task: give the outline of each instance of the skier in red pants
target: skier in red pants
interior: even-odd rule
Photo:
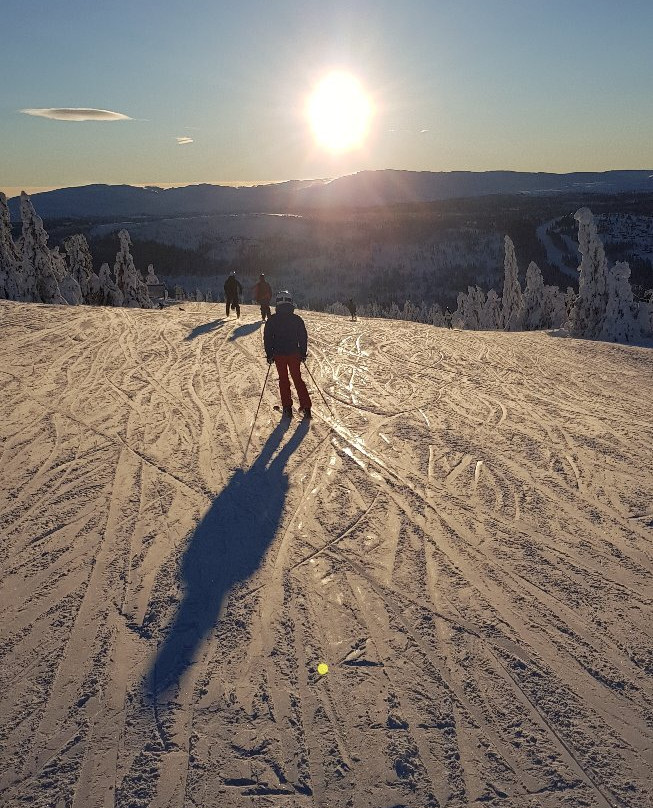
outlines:
[[[275,363],[279,376],[279,387],[284,417],[292,417],[292,396],[289,377],[290,372],[299,400],[300,409],[306,419],[311,417],[311,400],[301,374],[301,362],[305,362],[307,355],[307,332],[303,319],[295,313],[292,295],[287,291],[281,291],[276,294],[275,313],[267,319],[264,329],[264,347],[268,363]]]

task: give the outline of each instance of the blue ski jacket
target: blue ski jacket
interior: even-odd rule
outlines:
[[[276,308],[275,313],[269,317],[264,326],[264,348],[268,360],[277,355],[299,355],[303,361],[307,355],[307,332],[303,319],[298,315],[294,313],[294,307],[292,303],[281,303]]]

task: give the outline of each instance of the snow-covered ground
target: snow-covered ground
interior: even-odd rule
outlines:
[[[4,806],[286,808],[426,808],[494,804],[516,808],[643,806],[652,804],[653,692],[651,540],[653,536],[653,366],[651,349],[560,338],[546,333],[452,331],[401,321],[359,320],[305,312],[310,342],[309,368],[325,394],[333,417],[309,377],[316,419],[279,426],[275,372],[269,377],[245,462],[243,456],[266,371],[256,307],[244,306],[242,321],[224,320],[222,305],[188,304],[161,311],[0,303],[0,611],[0,803]]]

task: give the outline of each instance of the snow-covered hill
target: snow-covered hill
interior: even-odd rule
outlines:
[[[650,803],[653,694],[651,539],[653,535],[653,367],[651,349],[559,338],[549,334],[453,331],[412,323],[303,313],[310,333],[309,369],[326,397],[332,416],[309,377],[316,419],[279,426],[275,372],[269,377],[247,455],[242,459],[266,373],[256,308],[244,305],[242,321],[225,320],[222,305],[186,304],[163,311],[0,302],[0,611],[0,801],[3,806],[163,806],[380,808],[500,804],[518,808],[576,806],[641,808]]]

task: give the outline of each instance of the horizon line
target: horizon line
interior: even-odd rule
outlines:
[[[125,186],[137,188],[159,188],[163,190],[174,188],[183,188],[202,185],[243,188],[282,184],[292,182],[304,182],[309,181],[322,182],[366,172],[396,171],[400,172],[446,174],[463,173],[478,174],[491,173],[546,174],[562,176],[570,174],[600,174],[614,172],[652,172],[653,179],[653,167],[648,168],[617,168],[590,170],[586,169],[566,171],[506,169],[451,169],[447,170],[425,169],[363,169],[332,177],[309,177],[278,180],[238,181],[229,180],[215,181],[206,180],[182,182],[150,182],[144,183],[91,181],[70,185],[59,184],[18,186],[0,185],[0,192],[4,192],[8,200],[19,197],[22,191],[30,195],[71,188],[82,188],[94,185],[105,185],[111,187]]]

